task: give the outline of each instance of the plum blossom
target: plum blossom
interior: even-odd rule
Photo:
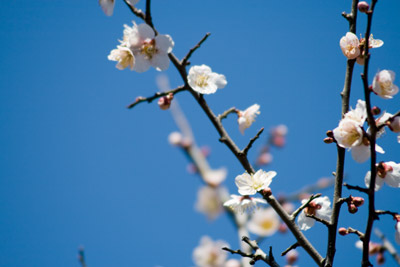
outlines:
[[[392,84],[395,78],[395,74],[393,71],[387,70],[382,70],[375,75],[372,85],[372,90],[379,96],[385,99],[391,99],[395,95],[398,93],[399,89],[396,85]]]
[[[225,87],[227,83],[225,76],[223,75],[212,72],[211,67],[204,65],[198,66],[194,66],[190,68],[188,76],[188,82],[192,89],[197,92],[203,94],[210,94],[215,93],[217,89],[221,89]]]
[[[218,186],[220,184],[226,179],[227,175],[227,169],[223,167],[216,170],[209,170],[204,173],[203,178],[205,181],[207,183],[214,186]]]
[[[200,241],[200,244],[194,249],[193,254],[193,260],[197,267],[223,267],[227,259],[227,252],[221,249],[229,246],[225,241],[219,240],[213,241],[209,236],[203,236]]]
[[[391,187],[400,188],[400,163],[398,164],[392,161],[388,161],[390,162],[386,162],[378,164],[377,171],[375,186],[375,191],[379,190],[382,186],[385,183]],[[371,174],[369,170],[365,177],[365,183],[367,187],[369,187],[371,178]]]
[[[326,196],[315,199],[309,203],[307,207],[303,210],[300,213],[298,217],[298,224],[301,230],[305,230],[304,231],[309,229],[315,224],[315,220],[312,218],[306,216],[309,215],[313,215],[321,219],[323,219],[329,221],[331,216],[332,212],[330,205],[331,203],[328,197]],[[302,203],[302,204],[306,203],[308,200],[303,198]]]
[[[234,212],[242,214],[246,211],[252,212],[256,209],[258,204],[262,203],[263,204],[267,204],[267,202],[263,199],[250,197],[248,196],[240,196],[232,194],[230,199],[224,203],[224,206],[227,207],[231,208]]]
[[[195,205],[195,209],[199,212],[205,214],[209,220],[213,220],[220,214],[224,211],[223,202],[229,198],[228,190],[224,187],[216,187],[204,186],[199,189],[197,196],[197,201]]]
[[[111,51],[109,56],[108,57],[109,60],[118,62],[116,66],[117,69],[122,70],[128,67],[128,65],[131,70],[133,70],[135,59],[130,49],[124,46],[117,46],[117,49],[115,49]]]
[[[253,122],[255,122],[255,118],[259,113],[260,115],[260,110],[259,112],[260,106],[257,104],[253,104],[253,105],[249,107],[244,111],[239,111],[237,112],[238,116],[238,119],[239,129],[242,134],[244,134],[244,130],[250,127]]]
[[[269,208],[265,209],[258,209],[252,216],[250,220],[247,225],[248,230],[253,233],[259,236],[270,236],[272,235],[278,230],[280,226],[280,222],[279,217],[276,213],[272,208]]]
[[[357,58],[360,54],[360,50],[359,46],[360,44],[359,40],[355,34],[350,32],[347,32],[345,36],[343,36],[340,40],[340,46],[343,53],[348,59],[353,59]]]
[[[254,174],[248,174],[247,172],[243,173],[245,174],[239,175],[235,178],[235,182],[238,188],[238,192],[242,195],[244,196],[249,195],[253,195],[262,190],[266,188],[271,184],[272,180],[276,175],[277,173],[273,171],[266,172],[260,169]]]
[[[115,0],[99,0],[99,3],[104,13],[108,16],[112,16],[114,8],[115,2]],[[127,0],[128,3],[133,6],[138,2],[140,1],[138,0]]]

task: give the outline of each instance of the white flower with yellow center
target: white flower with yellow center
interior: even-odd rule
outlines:
[[[375,181],[375,191],[379,190],[383,185],[385,183],[391,187],[398,188],[400,188],[400,164],[396,164],[395,162],[391,161],[383,163],[382,163],[378,165],[377,169],[377,173]],[[368,188],[369,187],[371,179],[371,175],[370,171],[368,171],[365,177],[365,184]]]
[[[250,127],[253,122],[255,122],[255,118],[259,113],[260,115],[260,110],[259,112],[260,106],[257,104],[253,104],[253,105],[249,107],[244,111],[238,111],[238,119],[239,129],[242,134],[244,134],[244,130]]]
[[[214,241],[208,236],[203,236],[200,241],[200,244],[194,249],[193,254],[193,260],[197,267],[223,267],[227,259],[227,252],[221,248],[230,246],[224,241],[220,240]]]
[[[209,94],[216,93],[217,89],[221,89],[225,87],[227,83],[225,76],[223,75],[212,72],[211,67],[204,65],[198,66],[194,66],[190,68],[189,73],[187,78],[189,84],[193,90],[199,93],[204,94]]]
[[[254,234],[258,235],[259,236],[270,236],[274,234],[279,228],[280,226],[280,222],[279,217],[276,213],[272,208],[269,208],[265,209],[259,209],[255,211],[247,225],[248,230]]]
[[[343,53],[348,59],[353,59],[357,58],[360,54],[360,50],[359,46],[360,44],[359,40],[355,34],[347,31],[346,36],[345,36],[340,39],[340,46]]]
[[[278,174],[274,171],[272,171],[266,172],[260,169],[254,174],[248,174],[247,172],[243,173],[245,174],[239,175],[235,178],[235,182],[238,188],[239,193],[244,196],[249,195],[253,195],[257,193],[257,192],[267,188],[271,183],[273,178]]]
[[[321,219],[323,219],[329,221],[331,217],[332,211],[330,206],[331,202],[327,196],[323,196],[325,197],[320,197],[311,201],[305,209],[301,211],[298,217],[298,224],[301,230],[307,230],[311,228],[315,223],[315,219],[306,216],[309,215],[313,215]],[[306,199],[302,199],[302,204],[306,203],[308,200]]]
[[[117,49],[115,49],[111,51],[109,56],[108,57],[109,60],[118,62],[116,66],[119,70],[122,70],[128,67],[132,70],[133,70],[135,59],[130,49],[126,47],[122,46],[117,46]]]
[[[383,70],[381,71],[375,75],[372,85],[372,90],[379,96],[385,99],[391,99],[395,95],[398,93],[399,89],[396,85],[393,84],[395,78],[395,74],[393,71],[387,70]]]
[[[236,213],[242,214],[243,212],[247,211],[252,212],[256,209],[258,204],[267,204],[267,202],[263,199],[259,198],[255,198],[247,196],[240,196],[232,194],[230,199],[224,203],[224,207],[228,207]]]

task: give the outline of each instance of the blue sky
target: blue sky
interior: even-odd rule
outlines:
[[[113,17],[105,17],[96,1],[61,0],[27,1],[1,1],[0,18],[0,63],[0,148],[0,266],[79,266],[76,256],[78,245],[85,245],[88,266],[193,266],[191,254],[203,234],[226,240],[234,247],[238,246],[235,230],[225,215],[211,223],[193,209],[197,191],[201,184],[198,178],[186,172],[187,160],[181,152],[167,143],[167,135],[177,129],[169,112],[160,110],[156,104],[143,104],[130,111],[124,107],[140,95],[147,96],[157,91],[155,78],[159,73],[153,69],[143,74],[117,70],[107,57],[122,36],[123,24],[130,24],[134,18],[122,1],[117,1]],[[181,58],[207,32],[211,32],[210,38],[191,58],[192,65],[206,64],[227,77],[228,87],[205,99],[217,114],[233,106],[243,109],[255,103],[261,104],[261,114],[254,125],[242,136],[233,117],[226,120],[225,125],[231,136],[240,147],[244,147],[261,126],[268,128],[283,123],[289,127],[287,147],[274,152],[274,162],[267,168],[278,172],[272,186],[273,192],[294,192],[304,185],[314,183],[321,177],[329,176],[335,168],[336,147],[322,143],[326,130],[335,128],[340,118],[340,92],[343,86],[346,61],[339,48],[339,39],[347,32],[348,24],[339,14],[350,9],[351,1],[271,1],[267,0],[229,1],[169,1],[153,0],[154,24],[160,33],[170,34],[175,42],[174,53]],[[370,78],[379,70],[388,69],[400,74],[400,19],[398,15],[400,4],[396,1],[382,1],[377,4],[372,30],[374,37],[385,42],[383,47],[373,50],[370,68]],[[180,93],[177,98],[191,124],[199,145],[208,145],[213,150],[210,159],[212,167],[226,166],[229,172],[226,184],[232,193],[236,190],[233,181],[243,170],[228,149],[218,142],[217,132],[188,93]],[[338,237],[337,266],[359,264],[361,253],[354,248],[355,236]],[[399,145],[394,134],[390,132],[378,142],[387,152],[379,160],[400,162]],[[357,164],[347,154],[346,173],[350,183],[362,185],[369,163]],[[396,189],[385,188],[378,192],[377,208],[398,210],[399,195]],[[366,206],[352,216],[343,209],[340,226],[353,226],[364,231]],[[266,241],[265,246],[272,244],[277,255],[295,240],[288,235],[277,235]],[[325,249],[324,227],[319,225],[306,233],[323,254]],[[400,109],[399,96],[385,101],[373,95],[373,104],[393,113]],[[352,107],[363,94],[359,74],[363,69],[356,65],[351,100]],[[388,216],[375,224],[393,241],[394,223]],[[181,85],[177,71],[172,66],[166,71],[172,87]],[[357,35],[364,32],[366,16],[360,14]],[[253,161],[265,135],[255,145],[249,156]],[[313,262],[303,253],[299,265],[308,267]],[[388,267],[394,265],[393,259],[387,258]],[[138,7],[144,9],[144,1],[140,0]],[[346,255],[350,252],[355,256],[350,259]]]

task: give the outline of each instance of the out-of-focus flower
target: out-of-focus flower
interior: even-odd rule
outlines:
[[[220,184],[226,179],[227,175],[227,169],[223,167],[222,168],[215,170],[210,170],[206,172],[203,176],[203,178],[205,181],[205,182],[214,186],[218,186]]]
[[[395,226],[395,239],[396,243],[400,245],[400,221],[397,221],[396,225]]]
[[[250,197],[248,196],[240,196],[232,194],[230,199],[224,203],[224,206],[230,208],[237,213],[242,213],[246,211],[252,212],[256,209],[258,204],[262,203],[263,204],[267,204],[267,202],[263,199]]]
[[[168,140],[171,145],[178,146],[180,145],[183,139],[183,137],[181,133],[179,132],[173,132],[169,134],[168,139]]]
[[[271,143],[276,146],[278,147],[282,147],[285,145],[286,141],[286,137],[288,130],[287,126],[282,124],[273,128],[271,132]]]
[[[239,261],[235,259],[231,259],[229,260],[225,263],[224,267],[241,267],[241,265],[240,261]]]
[[[225,76],[223,75],[212,72],[210,67],[203,64],[199,66],[194,66],[190,68],[188,76],[188,82],[192,89],[197,92],[203,94],[210,94],[215,93],[217,89],[221,89],[225,87],[227,83]]]
[[[298,224],[301,230],[307,230],[311,228],[315,223],[315,219],[305,216],[308,215],[313,215],[321,219],[323,219],[329,221],[331,216],[332,211],[330,206],[331,202],[327,196],[325,196],[313,200],[309,204],[299,215],[298,218]],[[303,198],[302,203],[302,204],[306,203],[308,200]]]
[[[391,161],[387,162],[378,164],[377,171],[375,186],[375,191],[379,190],[382,186],[384,182],[385,183],[391,187],[399,188],[400,186],[400,164],[396,164],[395,162]],[[367,187],[369,187],[371,178],[371,174],[369,170],[365,177],[365,183]]]
[[[135,59],[130,49],[124,46],[117,46],[117,49],[113,49],[108,56],[108,59],[112,61],[116,61],[118,62],[116,66],[117,69],[122,70],[128,67],[129,66],[132,71],[135,63]]]
[[[393,96],[397,94],[399,90],[399,88],[395,85],[393,83],[395,79],[395,74],[393,71],[387,70],[382,70],[375,75],[372,85],[372,90],[379,96],[385,99],[389,99],[393,98]]]
[[[397,116],[393,118],[390,122],[389,127],[391,131],[398,133],[400,132],[400,116]]]
[[[272,180],[276,175],[276,171],[272,171],[266,172],[260,169],[254,174],[248,174],[247,172],[243,173],[245,174],[239,175],[235,178],[235,182],[238,188],[239,193],[244,196],[247,195],[253,195],[262,190],[266,188],[271,184]]]
[[[298,250],[293,249],[289,251],[286,255],[286,260],[289,265],[292,265],[298,260],[299,254],[297,251]]]
[[[115,2],[115,0],[99,0],[99,3],[102,9],[107,16],[111,16],[113,13]],[[136,4],[139,0],[127,0],[128,3],[132,5],[132,6]]]
[[[224,187],[216,187],[204,186],[199,189],[197,196],[197,201],[195,205],[196,210],[201,213],[205,214],[209,220],[213,220],[220,214],[224,211],[223,202],[229,198],[228,190]]]
[[[259,209],[255,211],[247,225],[248,230],[254,234],[258,235],[259,236],[270,236],[274,234],[279,228],[280,224],[279,216],[276,213],[272,208],[267,208],[265,209]]]
[[[354,59],[358,57],[360,55],[359,40],[355,34],[350,32],[347,32],[345,36],[343,36],[340,40],[340,46],[343,53],[348,59]]]
[[[369,250],[368,252],[370,256],[375,255],[377,256],[376,260],[378,265],[380,265],[384,263],[385,259],[383,254],[384,250],[381,244],[380,244],[373,242],[369,242]],[[363,242],[359,240],[355,243],[356,248],[363,250]]]
[[[260,106],[257,104],[253,104],[253,105],[249,107],[244,111],[238,111],[238,119],[239,129],[242,134],[244,134],[244,130],[250,127],[255,120],[255,118],[259,113],[260,115],[260,110],[259,112]]]
[[[193,260],[197,267],[224,267],[227,257],[227,252],[221,248],[230,246],[224,241],[220,240],[214,241],[208,236],[203,236],[200,241],[200,244],[194,249],[193,254]]]
[[[271,153],[267,151],[262,153],[258,156],[257,161],[257,165],[261,166],[262,165],[266,165],[271,163],[273,159],[273,157]]]

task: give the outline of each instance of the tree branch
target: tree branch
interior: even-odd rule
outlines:
[[[130,3],[128,0],[124,0],[124,1],[134,15],[142,19],[143,20],[145,20],[145,14],[139,9],[138,9],[132,5]]]
[[[231,107],[231,108],[225,111],[221,114],[217,116],[217,117],[220,122],[224,119],[227,118],[228,115],[232,113],[236,113],[237,111],[238,110],[234,107]]]
[[[248,152],[252,146],[255,141],[259,138],[261,134],[264,130],[264,127],[262,127],[257,133],[249,142],[247,146],[241,151],[241,153],[247,156]]]
[[[330,224],[330,222],[315,216],[315,215],[306,214],[306,217],[312,218],[312,219],[316,220],[316,221],[321,223],[328,227],[332,226]]]
[[[311,195],[309,199],[297,209],[292,213],[291,218],[292,216],[292,221],[294,221],[298,215],[302,210],[308,206],[311,201],[321,196],[320,192],[319,194]]]
[[[297,242],[293,244],[280,254],[282,255],[280,256],[284,256],[290,251],[297,248],[299,245]]]
[[[347,189],[352,190],[356,190],[360,192],[368,194],[368,190],[369,189],[358,186],[355,186],[345,183],[342,185],[345,186]]]
[[[378,228],[375,228],[374,233],[382,240],[384,249],[388,251],[389,253],[397,263],[398,264],[400,265],[400,256],[392,244],[384,235]]]
[[[194,47],[190,49],[186,56],[182,59],[181,64],[184,66],[191,64],[188,61],[193,53],[199,48],[200,48],[201,44],[206,41],[206,40],[210,35],[210,33],[206,33],[205,35]]]
[[[180,86],[176,88],[168,91],[162,92],[158,92],[153,95],[154,96],[148,97],[137,97],[137,99],[132,103],[127,106],[128,109],[130,109],[134,107],[138,104],[143,102],[147,102],[150,103],[154,100],[167,95],[171,93],[174,95],[178,93],[189,89],[185,86]]]

